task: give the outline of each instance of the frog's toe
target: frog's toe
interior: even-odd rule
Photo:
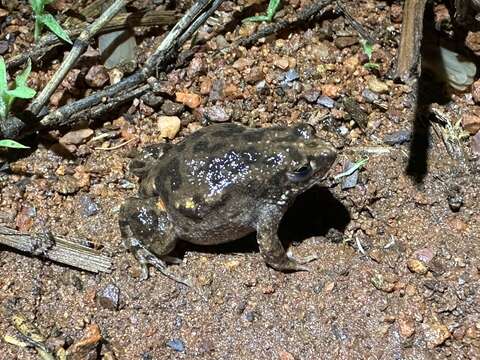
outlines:
[[[284,256],[286,257],[280,261],[267,261],[268,265],[276,270],[288,272],[303,271],[310,271],[310,269],[302,263],[297,260],[296,258]]]
[[[293,260],[299,264],[306,264],[316,260],[319,258],[316,254],[303,257],[294,257],[290,251],[287,253],[288,258]]]

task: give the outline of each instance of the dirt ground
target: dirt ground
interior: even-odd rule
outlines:
[[[398,49],[401,26],[401,4],[368,0],[345,2],[355,20],[380,40],[374,47],[371,61],[379,66],[370,70],[357,33],[341,14],[330,12],[323,19],[246,47],[227,48],[234,40],[252,34],[266,24],[242,24],[234,20],[247,4],[226,2],[198,35],[201,45],[187,66],[162,75],[168,96],[152,107],[143,98],[90,127],[94,132],[67,147],[70,156],[60,155],[58,141],[70,130],[53,131],[30,141],[31,151],[4,154],[0,174],[0,223],[30,233],[45,231],[94,243],[104,254],[113,257],[114,270],[108,274],[93,274],[0,248],[0,336],[17,334],[10,319],[19,312],[38,327],[52,349],[68,346],[82,338],[96,324],[104,340],[99,348],[98,359],[141,359],[480,359],[480,204],[477,193],[480,188],[479,163],[469,139],[461,140],[467,161],[453,160],[427,121],[412,121],[416,97],[411,87],[387,79]],[[128,172],[129,153],[150,143],[165,141],[161,134],[164,115],[179,117],[182,125],[172,142],[176,143],[208,122],[234,121],[254,127],[294,124],[303,120],[313,125],[321,137],[331,142],[340,154],[331,174],[341,173],[344,163],[369,158],[358,177],[358,182],[348,189],[339,184],[310,190],[300,197],[284,219],[280,233],[295,255],[319,255],[310,265],[311,271],[285,274],[265,266],[253,236],[223,246],[203,247],[182,244],[183,264],[170,266],[171,271],[193,281],[195,289],[178,284],[150,268],[150,279],[141,282],[139,268],[133,256],[123,248],[117,223],[120,204],[137,191],[137,179]],[[462,112],[476,108],[469,89],[454,94],[440,108],[456,120]],[[1,342],[0,359],[38,359],[36,351]],[[310,1],[286,1],[275,19],[289,19]],[[7,58],[28,46],[32,32],[21,32],[3,56]],[[12,26],[34,27],[28,9],[11,15]],[[158,39],[143,32],[139,61],[143,61]],[[363,125],[346,110],[344,99],[350,98],[365,117]],[[36,67],[34,86],[41,87],[50,73]],[[191,102],[176,101],[176,92],[184,92]],[[73,100],[79,94],[62,88]],[[80,78],[89,70],[80,66]],[[251,11],[262,11],[266,3]]]

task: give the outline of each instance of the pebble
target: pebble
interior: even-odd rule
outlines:
[[[211,101],[215,101],[223,99],[224,95],[224,90],[225,84],[224,80],[220,79],[218,79],[213,81],[209,97]]]
[[[174,351],[181,352],[185,351],[185,345],[183,341],[179,339],[171,339],[173,340],[169,340],[166,344],[169,348],[173,349]]]
[[[261,68],[257,66],[258,67],[255,67],[251,68],[250,72],[249,72],[246,74],[244,76],[245,81],[249,84],[254,84],[264,79],[264,74]]]
[[[309,103],[315,103],[320,96],[320,92],[316,90],[309,90],[302,94],[302,97]]]
[[[399,327],[400,335],[405,338],[408,338],[412,336],[415,332],[415,323],[413,319],[408,318],[404,317],[402,317],[397,320]]]
[[[179,115],[184,111],[185,107],[183,104],[175,102],[172,101],[167,99],[168,100],[165,100],[161,107],[161,110],[165,115],[170,116],[175,116]]]
[[[256,91],[259,95],[267,95],[268,91],[268,87],[266,82],[267,81],[263,80],[259,82],[258,82],[255,87]]]
[[[288,83],[299,79],[299,77],[300,77],[298,73],[295,69],[291,69],[287,71],[283,76],[284,81]]]
[[[428,272],[428,268],[426,264],[423,261],[416,259],[411,258],[407,260],[407,266],[411,272],[413,272],[422,275],[426,274]]]
[[[330,108],[328,109],[334,108],[335,104],[335,100],[325,95],[321,95],[317,100],[317,104],[326,108]]]
[[[152,93],[147,93],[143,95],[142,94],[141,100],[147,105],[153,108],[157,108],[158,106],[162,105],[163,101],[164,101],[163,97],[155,95]]]
[[[463,127],[465,131],[469,132],[471,135],[475,135],[480,129],[480,116],[477,115],[473,113],[466,113],[468,114],[464,114],[461,120],[462,126]]]
[[[102,335],[99,326],[96,324],[92,324],[87,326],[86,331],[86,335],[79,340],[74,343],[67,349],[66,358],[73,360],[96,359],[98,354],[98,346],[102,340]]]
[[[357,185],[359,172],[358,169],[351,174],[345,177],[344,178],[342,182],[341,187],[342,190],[346,190],[352,188],[353,188]],[[351,169],[355,164],[347,160],[343,167],[343,171],[347,171]]]
[[[112,85],[116,84],[120,82],[124,76],[124,74],[120,69],[116,68],[115,68],[108,71],[109,79],[110,84]]]
[[[386,280],[383,275],[379,274],[375,274],[371,279],[371,283],[375,286],[374,287],[381,291],[388,293],[392,292],[395,288],[395,284]]]
[[[70,175],[60,176],[59,179],[54,183],[53,187],[55,191],[63,195],[70,195],[76,193],[80,188],[80,184],[79,186],[78,181],[72,176]]]
[[[406,143],[408,143],[411,139],[411,131],[409,130],[403,129],[388,134],[384,136],[383,141],[385,144],[393,146],[394,145],[400,145]]]
[[[295,360],[294,356],[290,353],[286,351],[280,351],[279,356],[279,360]]]
[[[102,290],[100,294],[97,295],[97,300],[101,306],[107,309],[114,310],[118,310],[120,301],[120,290],[114,283],[110,283]]]
[[[367,102],[372,103],[376,102],[379,98],[378,94],[374,92],[367,88],[365,88],[362,92],[362,96]]]
[[[187,76],[190,78],[196,77],[205,72],[205,66],[204,62],[201,57],[196,56],[192,59],[187,69]]]
[[[433,249],[429,248],[421,248],[423,249],[416,250],[412,255],[412,257],[417,259],[427,264],[432,260],[435,254],[434,255]]]
[[[9,51],[9,45],[8,41],[2,40],[0,42],[0,55],[2,55]]]
[[[176,92],[176,101],[181,103],[192,109],[196,108],[201,105],[202,99],[198,94],[183,92]]]
[[[158,119],[158,129],[159,127],[161,137],[170,139],[174,139],[178,133],[180,129],[181,123],[181,119],[176,116],[159,116]]]
[[[214,122],[226,122],[230,120],[230,115],[225,111],[224,107],[216,105],[206,108],[205,107],[204,114],[205,118],[209,121]]]
[[[92,129],[86,128],[87,129],[82,129],[71,131],[67,133],[59,139],[59,142],[64,145],[78,145],[84,143],[88,140],[93,136],[94,132]]]
[[[425,340],[426,340],[428,348],[432,349],[444,343],[451,335],[449,331],[447,326],[441,323],[436,319],[424,324],[423,327]]]
[[[359,42],[358,37],[348,36],[344,37],[339,37],[334,40],[334,43],[337,48],[341,49],[352,46],[358,43]]]
[[[275,66],[283,70],[286,70],[289,66],[289,62],[288,58],[278,58],[280,59],[275,59],[273,63],[274,65]]]
[[[253,322],[255,318],[254,313],[253,311],[249,311],[245,313],[245,316],[244,314],[246,320],[250,322]]]
[[[382,94],[383,93],[388,93],[389,89],[388,85],[384,82],[381,81],[375,77],[371,77],[367,84],[367,85],[370,90],[376,93]]]
[[[476,132],[478,133],[472,137],[471,140],[471,148],[473,153],[477,155],[480,155],[480,132]]]
[[[448,190],[447,200],[450,208],[453,212],[458,212],[461,208],[463,205],[464,201],[462,192],[459,186],[454,186]]]
[[[108,72],[103,65],[93,65],[89,70],[85,77],[85,83],[92,88],[100,88],[104,86],[110,79]]]
[[[465,40],[465,45],[478,56],[479,54],[480,56],[480,32],[475,32],[469,31]]]
[[[393,22],[399,24],[402,22],[403,16],[403,10],[401,5],[399,4],[392,4],[390,8],[390,17],[392,21]]]
[[[340,87],[336,85],[332,84],[326,84],[321,86],[321,90],[323,95],[334,99],[338,97],[340,93]]]
[[[99,209],[98,205],[95,202],[90,196],[86,195],[82,195],[79,199],[82,215],[87,216],[92,216],[98,213]]]
[[[480,103],[480,80],[476,80],[478,81],[473,82],[471,86],[471,91],[472,97],[475,103]]]

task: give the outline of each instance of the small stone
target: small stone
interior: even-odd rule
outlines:
[[[414,334],[415,330],[415,323],[413,319],[401,317],[397,320],[399,325],[400,335],[405,338],[409,338],[410,337]]]
[[[102,65],[93,65],[89,70],[85,77],[85,81],[87,85],[93,88],[100,88],[104,86],[109,80],[109,76],[108,72],[104,66]]]
[[[0,42],[0,55],[2,55],[9,51],[9,45],[8,41],[2,40]]]
[[[299,79],[299,75],[297,71],[294,69],[289,69],[284,75],[284,81],[288,83],[288,82],[292,82]]]
[[[164,101],[163,97],[155,95],[156,94],[150,93],[145,93],[147,94],[142,95],[141,100],[147,105],[153,108],[157,108],[162,105]]]
[[[427,264],[432,260],[435,254],[434,255],[433,249],[429,248],[421,248],[423,249],[416,250],[412,255],[412,257],[417,259]]]
[[[247,320],[249,322],[253,322],[255,318],[254,313],[253,311],[249,311],[245,313],[245,320]]]
[[[471,86],[471,91],[472,97],[475,103],[480,103],[480,80],[476,80],[478,81],[473,82]]]
[[[97,294],[97,300],[101,306],[107,309],[114,310],[118,310],[120,301],[120,290],[115,284],[111,283],[102,290],[100,294]]]
[[[330,109],[334,108],[335,104],[335,100],[325,95],[321,95],[317,100],[317,104],[326,108]]]
[[[176,92],[176,101],[181,103],[187,106],[192,109],[196,108],[201,105],[202,99],[199,95],[193,93],[181,92]]]
[[[477,155],[480,155],[480,132],[476,132],[478,133],[472,137],[471,140],[471,148],[473,153]]]
[[[179,339],[171,339],[173,340],[169,340],[166,344],[167,346],[175,351],[179,352],[183,352],[185,349],[185,345],[183,341]]]
[[[82,195],[79,199],[82,214],[85,216],[92,216],[97,214],[99,210],[98,206],[90,196],[86,195]]]
[[[286,70],[289,66],[289,62],[288,58],[277,58],[279,59],[275,59],[273,63],[274,65],[275,66],[283,70]]]
[[[367,102],[372,103],[376,102],[379,98],[378,94],[374,93],[374,92],[367,88],[365,88],[362,92],[362,96]]]
[[[110,84],[113,85],[119,83],[122,79],[124,75],[124,74],[121,70],[117,68],[114,68],[108,71],[109,79]]]
[[[196,77],[205,72],[205,65],[203,60],[201,57],[197,56],[191,60],[189,65],[187,69],[187,76],[191,78]]]
[[[478,56],[479,54],[480,56],[480,32],[475,32],[469,31],[465,40],[465,45]]]
[[[224,96],[227,98],[233,99],[237,98],[241,98],[241,91],[239,91],[239,88],[234,84],[227,84],[224,89]]]
[[[62,90],[58,90],[54,92],[51,96],[49,100],[50,104],[55,107],[58,107],[64,103],[63,98],[64,100],[65,91],[63,88]]]
[[[179,131],[181,125],[181,121],[178,117],[174,116],[162,116],[158,117],[158,125],[160,132],[161,137],[170,139],[174,139]]]
[[[477,115],[473,113],[466,113],[468,114],[464,114],[461,120],[462,126],[464,130],[468,132],[472,135],[475,135],[480,129],[480,116]]]
[[[221,79],[216,79],[218,80],[213,81],[212,88],[210,92],[209,97],[211,101],[215,101],[223,99],[224,95],[225,80]]]
[[[205,118],[209,121],[214,122],[226,122],[230,120],[230,115],[225,111],[224,107],[216,105],[206,108],[205,107],[204,114]]]
[[[263,81],[258,82],[255,87],[256,92],[260,95],[267,95],[268,93],[268,87],[265,80],[261,80]]]
[[[423,325],[425,339],[427,343],[428,348],[432,349],[444,343],[451,335],[449,331],[447,326],[439,322],[435,317],[433,320]]]
[[[358,37],[348,36],[346,37],[339,37],[334,40],[334,43],[337,48],[342,49],[348,47],[350,47],[358,43]]]
[[[374,287],[381,291],[388,293],[392,292],[395,288],[395,284],[386,280],[383,275],[379,274],[375,274],[371,279],[371,283],[375,286]]]
[[[321,88],[322,94],[333,99],[339,98],[338,97],[340,93],[340,87],[336,85],[330,84],[324,84],[326,85],[322,85]]]
[[[281,351],[279,354],[279,360],[295,360],[294,356],[290,353],[286,351]]]
[[[320,92],[316,90],[310,90],[301,95],[308,103],[315,103],[319,97],[320,96]]]
[[[261,68],[257,66],[250,69],[250,70],[251,71],[244,75],[245,81],[249,84],[254,84],[264,79],[264,74]]]
[[[211,79],[210,78],[205,76],[206,77],[203,77],[200,83],[200,94],[203,95],[207,95],[211,92],[213,83]]]
[[[420,260],[411,258],[407,260],[407,266],[411,272],[413,272],[422,275],[426,274],[428,272],[428,268],[424,262]]]
[[[392,4],[390,8],[390,17],[393,23],[401,23],[403,18],[402,14],[403,10],[401,5],[399,4]]]
[[[167,99],[168,100],[165,100],[161,107],[161,110],[165,115],[170,116],[175,116],[179,115],[184,111],[185,107],[184,105]]]
[[[73,176],[69,175],[67,175],[59,177],[58,181],[55,182],[53,186],[54,190],[63,195],[70,195],[75,193],[79,191],[80,187],[77,181]]]
[[[252,58],[248,58],[242,57],[235,61],[232,65],[232,67],[241,72],[242,71],[248,68],[251,68],[252,64],[253,66],[254,61]]]
[[[86,331],[86,335],[81,339],[73,344],[67,349],[66,356],[69,360],[76,360],[95,359],[97,358],[98,348],[102,340],[101,332],[99,326],[95,324],[87,325]]]
[[[346,190],[352,188],[353,188],[357,185],[359,173],[358,169],[357,168],[354,172],[344,178],[342,182],[341,187],[342,190]],[[344,163],[343,170],[345,172],[350,170],[351,168],[355,166],[355,164],[348,160]]]
[[[215,42],[218,50],[221,50],[229,47],[230,45],[223,35],[219,35],[215,38]]]
[[[88,140],[93,136],[94,132],[92,129],[87,128],[71,131],[67,133],[59,139],[59,142],[64,145],[78,145],[84,143]]]
[[[412,131],[403,129],[403,130],[396,131],[388,134],[384,136],[383,141],[385,144],[393,146],[396,145],[401,145],[401,144],[409,142],[411,138],[411,132]]]
[[[388,93],[389,89],[388,85],[384,82],[381,81],[375,77],[372,77],[368,82],[368,88],[372,91],[376,93],[382,94],[383,93]]]

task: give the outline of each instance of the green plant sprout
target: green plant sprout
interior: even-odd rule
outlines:
[[[31,62],[29,58],[26,68],[15,78],[15,85],[13,89],[9,89],[6,68],[4,59],[0,55],[0,121],[4,121],[6,120],[11,107],[16,98],[27,99],[33,98],[37,94],[35,90],[27,86],[27,80],[31,70]]]
[[[57,21],[52,14],[49,13],[44,10],[45,5],[49,4],[55,0],[29,0],[31,6],[35,14],[35,19],[34,38],[36,43],[39,40],[41,31],[45,25],[47,27],[61,39],[71,44],[73,44],[67,33],[63,29]]]
[[[9,89],[5,62],[3,57],[0,55],[0,121],[4,121],[6,120],[11,107],[16,98],[29,99],[34,97],[37,92],[33,89],[29,88],[26,83],[31,71],[31,63],[30,58],[27,63],[27,67],[15,78],[15,86],[13,89]],[[0,147],[23,149],[28,147],[21,144],[13,140],[7,139],[2,139],[0,142]]]
[[[347,170],[334,176],[334,180],[337,180],[343,177],[345,177],[349,176],[364,166],[368,161],[369,160],[368,157],[354,163],[352,167],[351,167]]]
[[[360,41],[364,53],[367,57],[369,61],[365,64],[364,65],[365,68],[373,70],[378,70],[379,68],[379,64],[378,64],[371,62],[373,51],[373,44],[368,41],[368,40],[363,39]]]
[[[26,149],[30,147],[21,144],[13,140],[7,139],[3,139],[1,140],[0,141],[0,147],[12,148],[21,149]]]
[[[267,10],[267,15],[255,16],[246,18],[241,21],[243,22],[260,22],[262,21],[271,22],[280,5],[281,1],[282,0],[270,0]]]

